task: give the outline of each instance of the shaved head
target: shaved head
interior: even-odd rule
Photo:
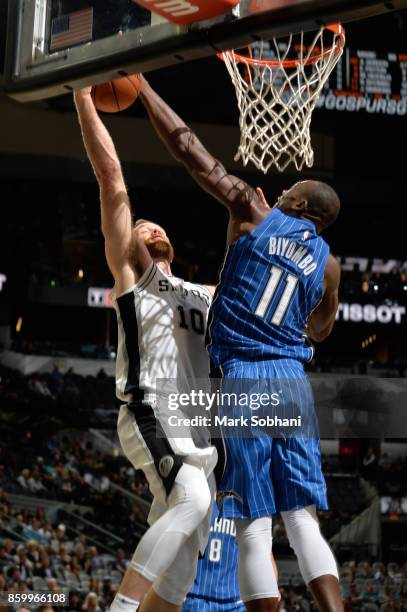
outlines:
[[[340,200],[334,189],[327,184],[319,181],[308,180],[306,181],[298,182],[279,198],[277,205],[285,214],[301,217],[311,220],[316,226],[320,233],[335,222],[340,210]]]
[[[333,224],[339,214],[340,208],[340,201],[338,196],[334,189],[325,183],[317,181],[306,181],[299,184],[301,189],[306,197],[311,208],[310,212],[311,212],[320,217],[323,228],[324,229]]]

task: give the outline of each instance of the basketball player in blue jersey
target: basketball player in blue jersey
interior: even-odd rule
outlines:
[[[236,527],[233,519],[226,518],[222,515],[227,514],[227,505],[232,502],[231,498],[225,498],[221,515],[216,503],[213,509],[209,539],[205,554],[199,561],[197,573],[194,584],[182,608],[182,612],[245,612],[246,609],[240,595],[238,577],[238,561],[239,553],[236,538]],[[277,573],[274,557],[272,558],[273,567]]]
[[[238,548],[236,540],[236,528],[233,520],[219,516],[219,509],[215,503],[213,510],[209,539],[205,554],[198,562],[198,569],[194,584],[182,608],[182,612],[245,612],[245,607],[241,599],[239,589],[237,568],[238,564]]]
[[[339,266],[320,234],[336,220],[340,207],[339,197],[329,185],[315,181],[298,182],[281,196],[271,209],[262,192],[227,172],[223,165],[208,152],[193,132],[142,78],[141,98],[156,130],[174,158],[181,162],[200,186],[227,207],[230,215],[227,236],[228,250],[212,310],[209,351],[215,367],[220,368],[225,381],[252,379],[290,383],[290,397],[281,397],[280,409],[299,407],[303,413],[313,412],[312,395],[302,364],[314,354],[305,337],[321,341],[331,333],[338,305]],[[227,458],[220,489],[234,495],[232,515],[236,522],[239,551],[239,580],[241,596],[249,612],[277,610],[278,604],[278,587],[270,559],[271,539],[271,514],[281,512],[290,543],[296,554],[302,575],[320,609],[326,612],[342,612],[343,608],[335,559],[319,528],[316,509],[327,509],[326,487],[321,468],[319,439],[311,437],[272,438],[261,431],[248,438],[225,438]]]
[[[118,420],[118,434],[123,449],[135,468],[143,470],[154,498],[149,518],[150,527],[141,538],[109,612],[178,612],[194,581],[199,553],[204,551],[209,532],[214,486],[213,470],[217,459],[216,449],[210,445],[209,432],[202,428],[198,431],[185,430],[183,437],[175,438],[170,435],[158,399],[157,379],[171,379],[178,391],[209,375],[209,362],[204,340],[208,312],[211,301],[210,288],[190,283],[173,275],[170,269],[174,254],[170,241],[163,228],[152,222],[141,220],[134,224],[120,163],[112,139],[97,113],[91,95],[91,87],[75,93],[75,101],[85,147],[100,186],[102,227],[107,262],[115,281],[112,297],[118,320],[118,346],[116,366],[116,394],[122,402]]]

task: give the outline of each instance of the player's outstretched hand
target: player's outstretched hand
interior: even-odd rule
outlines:
[[[89,86],[81,89],[77,90],[74,92],[74,96],[75,100],[83,99],[84,98],[88,96],[91,96],[92,88],[93,87]]]
[[[148,81],[147,81],[142,73],[140,73],[136,76],[138,76],[140,80],[141,90],[140,90],[142,94],[144,88],[148,86],[150,86],[149,85]]]

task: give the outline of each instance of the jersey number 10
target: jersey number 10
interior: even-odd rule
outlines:
[[[272,315],[271,323],[275,325],[280,325],[286,313],[292,298],[293,294],[298,282],[298,277],[295,276],[289,273],[282,279],[284,271],[280,268],[276,266],[272,266],[270,272],[270,278],[260,299],[255,312],[257,316],[264,318],[270,304],[276,292],[278,287],[281,283],[285,283],[284,289],[279,301],[276,306]]]
[[[201,311],[193,308],[186,311],[182,306],[178,306],[178,311],[180,316],[179,325],[182,329],[188,330],[192,328],[193,331],[201,335],[205,334],[205,324],[204,317]]]

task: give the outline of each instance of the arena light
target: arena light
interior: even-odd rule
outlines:
[[[20,333],[22,328],[23,322],[23,318],[20,316],[17,321],[16,325],[16,329],[15,327],[17,333]]]
[[[84,277],[84,271],[83,269],[79,269],[78,272],[78,277],[79,279],[83,279]]]

